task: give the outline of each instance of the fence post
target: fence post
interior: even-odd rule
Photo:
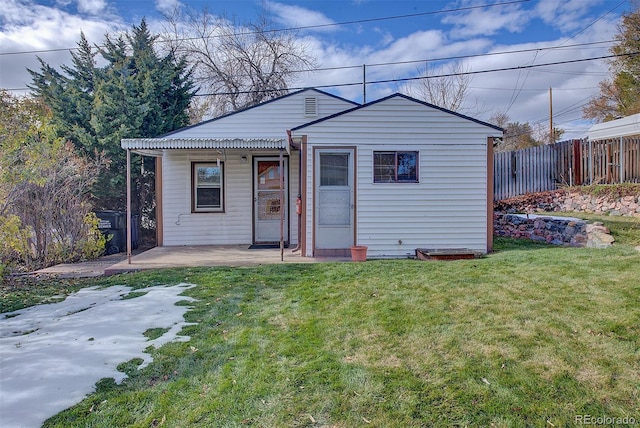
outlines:
[[[593,177],[594,173],[593,168],[594,170],[593,159],[593,144],[591,140],[589,140],[589,185],[593,184]]]
[[[580,140],[575,139],[572,141],[573,149],[573,167],[574,185],[582,185],[581,174],[581,159]]]
[[[624,138],[621,136],[619,140],[619,181],[620,183],[624,183],[624,160],[625,162],[624,155]]]

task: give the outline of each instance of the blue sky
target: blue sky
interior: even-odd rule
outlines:
[[[278,28],[312,27],[298,31],[297,36],[317,59],[320,68],[354,66],[337,70],[323,70],[303,75],[293,85],[297,87],[322,86],[324,90],[357,102],[362,102],[362,86],[340,86],[362,81],[362,64],[367,64],[367,81],[396,80],[391,82],[366,85],[368,101],[399,91],[411,94],[411,82],[401,80],[418,76],[418,68],[428,61],[434,68],[433,73],[447,72],[452,63],[471,73],[464,113],[486,121],[495,113],[506,113],[511,121],[528,122],[539,127],[549,127],[549,87],[553,88],[554,125],[566,130],[566,138],[585,136],[590,123],[581,119],[581,108],[598,90],[598,83],[609,75],[605,61],[587,59],[607,55],[621,14],[630,10],[631,2],[620,0],[350,0],[228,0],[224,1],[134,0],[4,0],[0,13],[0,86],[21,93],[30,81],[26,68],[37,68],[36,54],[55,67],[70,61],[66,49],[75,47],[80,31],[84,31],[91,43],[102,43],[104,33],[126,29],[146,18],[153,30],[160,31],[163,23],[161,11],[168,12],[176,7],[200,10],[206,5],[210,13],[233,17],[240,22],[255,19],[263,4]],[[571,60],[579,62],[532,68],[524,67]],[[505,68],[514,68],[508,71],[491,71]]]

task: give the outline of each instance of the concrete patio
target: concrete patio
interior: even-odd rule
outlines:
[[[284,261],[281,261],[281,252],[279,248],[257,249],[249,249],[249,245],[234,245],[230,246],[175,246],[155,247],[145,251],[135,251],[131,258],[131,263],[128,262],[126,252],[102,257],[93,261],[68,264],[61,264],[37,271],[38,275],[49,275],[67,278],[93,277],[154,269],[188,267],[227,266],[231,267],[256,266],[268,264],[291,263],[313,263],[331,261],[350,261],[350,258],[316,258],[302,257],[299,252],[293,252],[291,248],[284,248]]]
[[[105,269],[103,274],[108,275],[151,269],[185,267],[224,266],[237,267],[284,263],[312,263],[320,261],[314,258],[302,257],[299,252],[294,252],[290,249],[284,248],[284,261],[281,260],[281,250],[277,248],[261,249],[249,249],[249,245],[236,245],[234,246],[177,246],[155,247],[132,257],[130,265],[126,259]]]

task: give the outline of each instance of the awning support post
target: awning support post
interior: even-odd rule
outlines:
[[[279,152],[279,159],[280,181],[280,231],[280,251],[281,261],[284,261],[284,210],[286,209],[284,195],[284,164],[283,149],[281,148]]]
[[[131,160],[130,149],[127,149],[126,154],[126,161],[127,165],[126,170],[126,192],[127,204],[126,213],[127,217],[126,220],[127,230],[126,234],[127,244],[127,256],[128,264],[131,264],[131,246],[132,248],[131,237],[132,233],[131,228],[131,166],[130,162]]]

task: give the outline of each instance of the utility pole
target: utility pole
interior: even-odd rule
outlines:
[[[363,104],[366,104],[366,64],[363,64]]]
[[[553,144],[555,142],[553,124],[553,117],[552,96],[552,89],[553,88],[549,87],[549,109],[550,113],[549,128],[549,144]]]

